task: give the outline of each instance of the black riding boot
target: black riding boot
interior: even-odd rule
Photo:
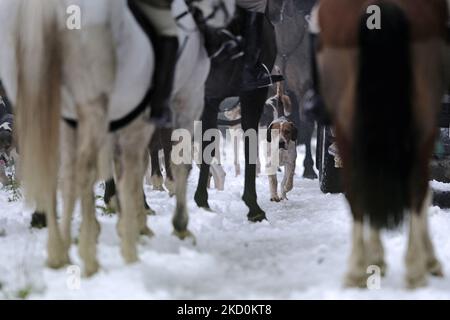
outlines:
[[[271,86],[273,83],[285,80],[281,75],[271,75],[271,71],[261,63],[260,59],[261,53],[262,37],[265,15],[261,13],[252,12],[245,10],[245,26],[243,35],[245,40],[244,58],[245,64],[242,79],[242,91],[248,91]]]
[[[171,125],[170,100],[173,88],[178,54],[179,43],[177,37],[172,37],[158,36],[158,39],[154,45],[155,51],[155,69],[153,79],[153,94],[151,100],[151,120],[156,122],[157,126],[167,127]]]

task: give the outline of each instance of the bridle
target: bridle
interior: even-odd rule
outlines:
[[[214,6],[212,12],[206,17],[203,16],[203,13],[194,3],[199,2],[203,0],[184,0],[187,6],[187,10],[186,10],[175,17],[175,21],[178,27],[186,32],[187,34],[182,44],[178,53],[178,58],[180,57],[189,40],[191,34],[203,29],[206,28],[206,24],[217,15],[220,10],[222,10],[224,14],[227,21],[229,20],[231,15],[225,4],[224,0],[220,0],[219,3]],[[224,29],[220,31],[231,39],[221,46],[221,47],[215,55],[216,56],[220,55],[224,50],[228,48],[233,46],[233,39],[237,44],[240,39],[234,39],[233,36],[228,34]],[[181,20],[190,15],[191,15],[195,21],[196,25],[195,29],[189,29],[180,23]],[[235,58],[239,57],[237,54]]]
[[[208,21],[214,19],[219,12],[222,11],[227,21],[230,19],[231,15],[226,5],[224,0],[220,0],[217,4],[213,6],[213,10],[208,16],[204,17],[201,13],[199,15],[199,9],[195,5],[196,2],[199,2],[203,0],[185,0],[188,7],[188,9],[174,18],[177,22],[189,14],[195,15],[197,17],[196,22],[201,25],[206,25]]]

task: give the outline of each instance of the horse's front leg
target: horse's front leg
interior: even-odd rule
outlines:
[[[188,215],[186,198],[187,190],[187,182],[189,174],[192,168],[191,164],[177,164],[173,166],[173,170],[175,175],[175,183],[176,205],[175,213],[172,221],[174,228],[174,235],[183,240],[190,237],[195,239],[192,233],[188,229],[188,222],[189,218]]]
[[[116,156],[121,164],[116,168],[117,172],[119,201],[121,209],[119,216],[118,231],[121,238],[121,249],[122,255],[126,263],[132,263],[138,261],[137,248],[137,243],[139,234],[144,234],[150,236],[154,233],[147,227],[147,213],[144,204],[144,195],[142,191],[145,168],[144,161],[146,154],[149,141],[154,131],[154,127],[147,123],[143,116],[142,116],[117,133],[116,150]]]
[[[248,219],[252,222],[259,222],[266,219],[266,214],[259,206],[257,202],[257,198],[255,182],[256,178],[256,166],[258,154],[258,133],[259,123],[268,92],[268,88],[265,88],[245,93],[241,95],[242,127],[244,131],[245,159],[245,182],[244,193],[242,199],[249,208]],[[252,137],[257,140],[252,143]]]
[[[174,179],[172,171],[172,163],[171,159],[172,145],[171,136],[173,130],[170,128],[163,128],[161,134],[161,143],[163,148],[164,154],[164,160],[165,166],[166,176],[164,184],[168,191],[171,198],[175,193],[175,186]]]
[[[444,275],[441,264],[437,258],[435,252],[433,244],[431,240],[429,232],[428,219],[428,209],[432,202],[432,191],[428,189],[428,194],[424,203],[421,216],[423,225],[423,234],[427,259],[427,270],[431,275],[439,277],[443,277]]]
[[[154,190],[160,191],[164,191],[163,183],[163,179],[160,167],[159,151],[161,146],[160,143],[160,129],[156,129],[153,138],[150,143],[149,150],[150,150],[151,170],[151,183]]]
[[[203,159],[203,153],[208,145],[215,142],[204,141],[202,140],[202,162],[200,166],[200,171],[197,189],[195,194],[194,199],[198,207],[203,208],[210,209],[208,201],[208,183],[210,172],[210,163],[209,163]],[[202,136],[208,129],[217,129],[217,121],[221,99],[213,99],[215,100],[206,99],[205,104],[205,108],[201,119],[202,123]]]
[[[305,139],[305,158],[303,163],[304,167],[304,170],[303,177],[307,179],[311,179],[313,180],[318,178],[316,173],[314,169],[314,161],[312,156],[312,152],[311,141],[314,130],[314,123],[312,123],[305,121],[301,121],[301,124],[304,126],[303,131],[304,129]]]
[[[353,219],[352,234],[352,246],[351,253],[349,261],[349,267],[348,272],[345,278],[345,286],[350,287],[367,288],[367,273],[366,250],[364,235],[364,230],[363,217],[362,213],[352,208]]]

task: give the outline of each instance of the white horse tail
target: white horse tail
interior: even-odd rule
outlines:
[[[59,166],[59,139],[60,107],[61,99],[60,94],[61,72],[61,51],[56,12],[58,5],[58,0],[21,0],[17,22],[16,39],[17,69],[18,73],[17,84],[18,88],[17,99],[17,123],[19,147],[21,158],[22,181],[27,201],[36,205],[38,211],[50,211],[54,203],[55,192],[57,185],[57,177]]]

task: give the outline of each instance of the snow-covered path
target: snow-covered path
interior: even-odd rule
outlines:
[[[444,270],[448,277],[443,279],[430,279],[428,288],[412,291],[404,289],[404,256],[406,240],[406,229],[384,235],[388,272],[382,281],[380,290],[343,289],[342,282],[350,247],[350,217],[344,197],[340,195],[325,195],[320,192],[317,181],[306,181],[301,178],[302,160],[299,156],[294,190],[288,195],[289,200],[278,204],[269,202],[267,177],[258,178],[258,190],[260,205],[267,211],[268,221],[257,224],[246,222],[247,209],[240,199],[244,177],[234,178],[232,167],[227,167],[226,192],[210,191],[210,203],[215,212],[211,213],[197,208],[193,201],[189,202],[190,228],[197,237],[197,245],[180,241],[172,236],[171,219],[175,201],[165,193],[147,189],[148,201],[158,215],[149,218],[149,224],[156,235],[153,239],[142,239],[139,249],[141,261],[133,266],[124,266],[119,251],[119,240],[115,230],[116,217],[98,214],[102,229],[99,241],[98,254],[102,268],[99,274],[89,279],[82,279],[79,290],[71,290],[67,283],[71,276],[66,269],[58,271],[50,270],[44,266],[46,231],[29,230],[30,214],[19,202],[8,202],[8,193],[0,190],[0,298],[12,298],[20,296],[36,299],[203,299],[407,299],[450,298],[450,212],[435,207],[430,209],[432,235],[438,256],[444,264]],[[193,199],[198,173],[195,167],[189,181],[189,199]],[[74,265],[80,262],[74,245],[71,254]],[[79,227],[80,215],[75,214],[74,235]]]

